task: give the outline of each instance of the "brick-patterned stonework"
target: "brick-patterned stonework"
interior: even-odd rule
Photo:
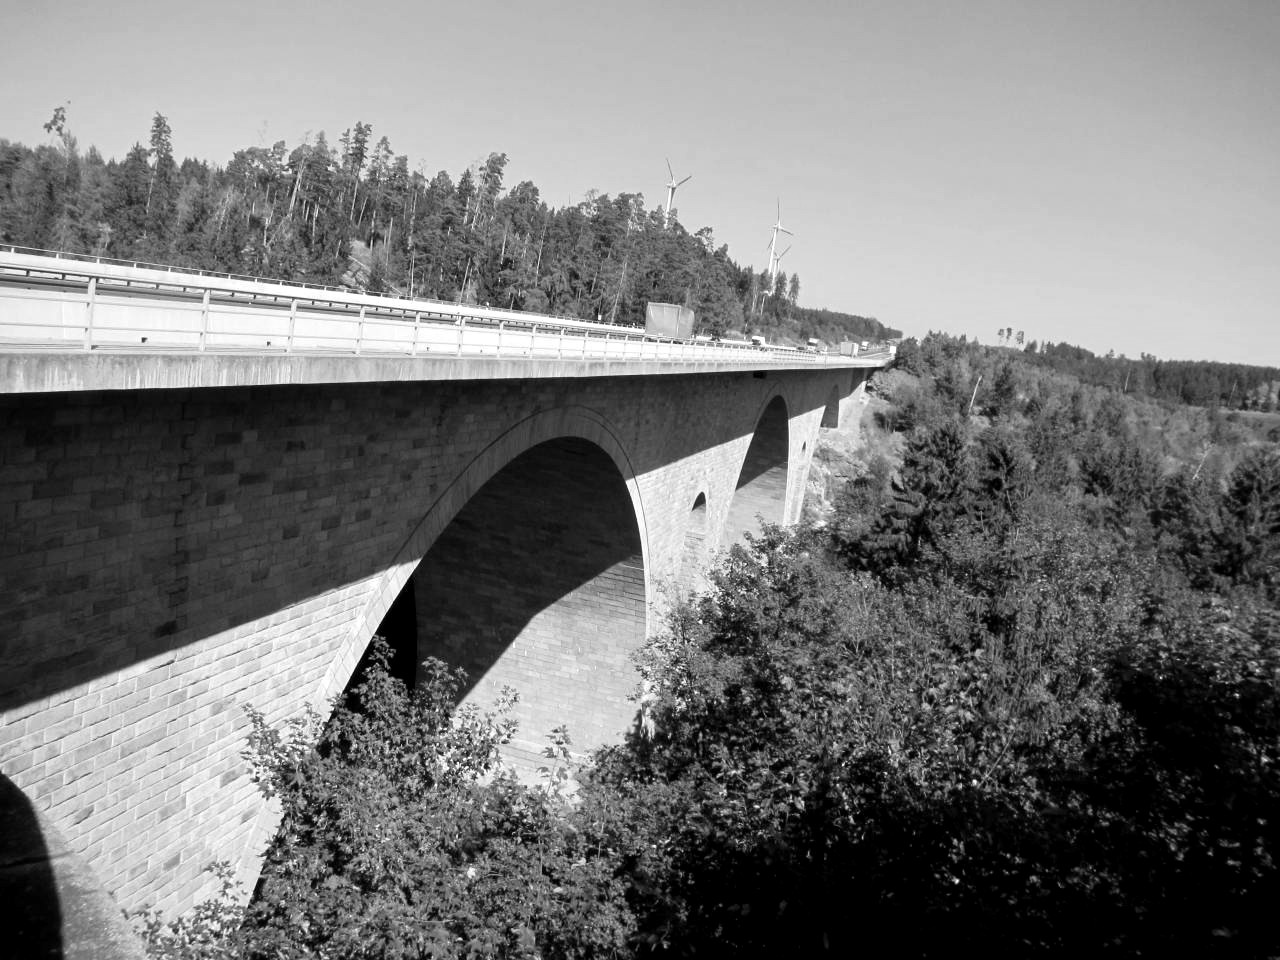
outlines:
[[[788,443],[789,425],[787,408],[782,396],[773,398],[760,418],[740,470],[724,533],[727,542],[740,542],[748,534],[759,534],[761,520],[776,524],[784,522],[783,512],[785,507],[789,457]]]
[[[152,904],[175,913],[211,891],[204,868],[215,859],[232,859],[250,882],[273,821],[239,758],[247,728],[243,707],[253,704],[277,722],[340,694],[387,609],[461,510],[463,524],[440,543],[449,571],[429,559],[413,588],[428,626],[449,627],[437,640],[471,636],[505,617],[529,617],[500,657],[491,649],[485,683],[513,677],[538,688],[522,690],[529,737],[536,743],[553,717],[590,741],[618,728],[617,700],[635,681],[623,653],[649,630],[679,571],[694,502],[706,497],[706,547],[718,547],[752,433],[771,400],[781,396],[788,422],[784,522],[797,518],[812,446],[835,385],[843,408],[853,401],[867,370],[816,370],[567,379],[411,382],[6,395],[0,402],[0,770],[51,820],[127,909]]]
[[[621,737],[633,719],[636,705],[628,700],[636,681],[627,664],[645,638],[646,602],[641,540],[626,485],[610,457],[588,441],[572,438],[546,442],[519,456],[474,496],[431,548],[413,576],[419,657],[434,656],[465,668],[474,684],[466,699],[484,709],[508,686],[522,693],[521,723],[507,756],[529,775],[546,762],[541,755],[549,732],[568,722],[575,749],[590,749]]]

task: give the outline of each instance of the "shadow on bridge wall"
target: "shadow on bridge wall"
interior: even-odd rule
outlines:
[[[741,542],[747,533],[757,534],[760,529],[759,518],[774,524],[783,522],[788,478],[789,442],[789,424],[786,404],[781,396],[772,399],[761,415],[743,463],[730,507],[724,533],[724,547]]]
[[[0,929],[4,955],[19,958],[52,958],[58,960],[64,956],[61,906],[49,850],[39,818],[23,792],[6,777],[0,774]]]
[[[399,533],[417,520],[433,492],[420,486],[438,452],[428,439],[471,431],[476,414],[465,399],[468,383],[446,382],[0,396],[0,481],[17,484],[30,495],[0,541],[0,619],[12,626],[0,682],[0,713],[260,619],[377,572],[352,565],[360,558],[393,555]],[[635,465],[638,473],[654,470],[752,430],[725,418],[691,418],[682,409],[681,388],[673,377],[663,393],[675,402],[656,418],[685,421],[662,436]],[[738,482],[740,492],[786,457],[760,462],[758,437]],[[760,428],[786,436],[786,407],[779,398],[760,421]],[[528,401],[508,382],[513,408]],[[384,544],[382,555],[367,548],[376,540]],[[312,543],[313,527],[323,535],[323,544]]]
[[[638,679],[628,658],[645,636],[645,579],[639,530],[625,483],[611,457],[589,441],[568,438],[542,443],[519,456],[480,489],[433,545],[405,590],[414,592],[420,657],[433,656],[464,668],[469,676],[463,699],[485,707],[508,685],[521,693],[519,743],[536,753],[547,734],[561,723],[569,724],[576,746],[593,746],[626,730],[635,709],[627,698]]]
[[[478,491],[437,539],[376,630],[392,647],[391,673],[412,686],[416,666],[423,658],[434,657],[467,671],[457,702],[473,702],[484,710],[506,685],[521,694],[515,715],[520,722],[513,758],[528,765],[553,727],[567,723],[577,748],[592,746],[625,732],[636,710],[627,698],[637,679],[628,657],[645,636],[645,583],[640,536],[625,483],[608,454],[586,440],[565,438],[540,444],[513,460]],[[368,664],[367,652],[348,684],[348,691],[359,683]]]

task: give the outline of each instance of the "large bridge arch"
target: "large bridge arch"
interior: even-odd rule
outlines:
[[[518,687],[523,698],[516,715],[522,724],[510,756],[526,773],[536,765],[542,737],[558,722],[568,722],[577,747],[591,748],[622,732],[634,711],[625,697],[635,682],[628,655],[648,635],[650,562],[647,524],[637,476],[623,443],[604,417],[583,406],[538,412],[505,431],[469,462],[434,501],[387,568],[375,593],[343,644],[316,696],[325,703],[344,689],[383,618],[402,591],[412,590],[418,600],[418,659],[431,654],[467,667],[472,676],[468,696],[484,705],[504,684]],[[463,633],[475,641],[481,631],[459,622],[463,607],[477,604],[450,602],[450,592],[469,588],[485,596],[496,636],[489,651],[459,650]],[[494,547],[494,524],[513,519],[511,507],[525,507],[527,529],[498,532],[513,554],[489,561],[473,554]],[[448,622],[455,637],[443,644],[425,625]],[[496,589],[494,565],[501,562],[511,597]],[[585,528],[580,537],[553,535],[577,523]],[[530,556],[539,528],[546,555]],[[587,630],[609,649],[589,649]],[[526,628],[517,630],[500,612],[510,621],[530,618]],[[477,677],[478,658],[485,660],[486,674]],[[561,578],[553,585],[544,574],[550,571]],[[547,590],[565,589],[562,597],[548,595]],[[440,550],[451,551],[447,559],[432,556]],[[514,495],[525,498],[522,504],[509,503]],[[570,472],[552,477],[559,465]],[[605,568],[587,571],[592,562]]]

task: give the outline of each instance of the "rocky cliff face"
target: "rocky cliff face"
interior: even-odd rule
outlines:
[[[869,383],[861,401],[839,427],[821,430],[813,458],[806,488],[802,517],[806,522],[822,525],[828,520],[844,485],[867,474],[870,462],[878,456],[886,457],[895,465],[901,461],[902,436],[883,430],[876,414],[886,412],[890,406],[877,389],[877,383],[885,374],[877,373]]]

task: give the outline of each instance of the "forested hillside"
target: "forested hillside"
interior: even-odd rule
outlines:
[[[443,170],[429,177],[360,121],[331,146],[323,132],[303,144],[239,149],[223,167],[198,159],[176,160],[168,120],[157,113],[146,145],[136,144],[123,160],[106,160],[93,148],[81,152],[61,107],[46,124],[52,142],[32,148],[0,139],[0,241],[24,246],[328,284],[641,325],[647,301],[674,302],[695,309],[701,333],[764,333],[774,339],[877,339],[898,335],[871,319],[799,309],[800,278],[779,273],[775,279],[734,262],[708,226],[693,233],[658,209],[648,210],[639,193],[593,194],[574,206],[552,208],[529,180],[504,188],[507,154],[495,153],[455,177]]]
[[[1061,343],[1026,341],[1024,332],[1007,328],[998,331],[997,343],[1008,348],[1016,347],[1041,368],[1069,374],[1086,384],[1118,389],[1122,394],[1207,407],[1270,411],[1280,408],[1280,368],[1201,361],[1167,361],[1145,352],[1136,360],[1110,353],[1099,356],[1084,348]],[[917,343],[914,339],[903,344],[904,362],[908,369],[918,369],[920,363],[937,364],[940,355],[951,355],[964,344],[961,340],[948,347],[950,341],[946,334],[930,334]]]
[[[496,773],[498,750],[511,731],[501,703],[491,715],[452,711],[458,679],[440,663],[410,692],[377,663],[326,724],[314,716],[279,732],[256,718],[248,753],[265,793],[279,798],[284,817],[247,912],[229,894],[176,926],[151,916],[148,941],[158,957],[568,957],[893,955],[1273,957],[1280,949],[1280,611],[1280,415],[1246,417],[1135,397],[1044,367],[1031,355],[935,335],[898,369],[876,377],[864,458],[826,523],[766,535],[723,556],[707,592],[677,610],[643,652],[645,721],[625,743],[599,752],[568,790],[570,730],[549,731],[545,783],[533,789]]]

